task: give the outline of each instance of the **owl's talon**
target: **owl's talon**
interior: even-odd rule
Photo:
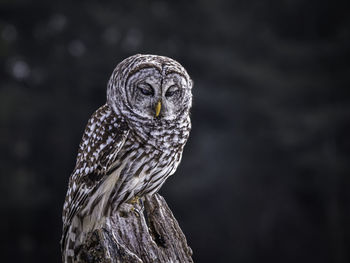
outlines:
[[[131,199],[128,203],[132,205],[131,211],[134,212],[137,217],[140,217],[141,211],[142,213],[143,206],[141,200],[139,196],[135,196],[135,197]],[[137,208],[141,207],[140,208],[140,209]]]
[[[132,212],[138,217],[140,217],[140,211],[134,207],[132,207],[131,209],[131,213]]]

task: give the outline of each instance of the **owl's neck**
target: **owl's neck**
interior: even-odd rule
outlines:
[[[167,121],[149,122],[150,123],[145,122],[141,123],[136,121],[131,120],[127,121],[131,127],[130,128],[131,132],[136,140],[140,143],[152,146],[158,150],[163,151],[169,149],[176,149],[184,146],[188,138],[191,127],[190,119],[187,118],[182,121],[175,121],[171,122]]]
[[[188,114],[184,117],[171,121],[163,119],[156,120],[142,119],[138,116],[131,112],[126,109],[121,110],[117,108],[113,107],[113,110],[116,115],[122,117],[129,127],[130,131],[130,136],[134,136],[132,139],[143,145],[149,145],[161,151],[165,150],[167,148],[176,148],[183,147],[189,137],[189,133],[191,128],[191,124],[190,119]]]

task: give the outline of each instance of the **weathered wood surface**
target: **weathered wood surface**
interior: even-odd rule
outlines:
[[[89,233],[88,238],[79,251],[77,259],[79,263],[119,263],[130,262],[134,263],[159,262],[193,262],[191,257],[192,251],[188,245],[185,237],[171,211],[163,198],[158,193],[152,196],[143,198],[142,202],[138,204],[125,204],[121,206],[116,213],[112,215],[110,222],[102,228]]]

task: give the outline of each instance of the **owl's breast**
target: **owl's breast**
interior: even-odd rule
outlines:
[[[181,159],[182,150],[177,147],[173,147],[170,143],[158,144],[158,147],[154,147],[152,144],[139,142],[133,138],[129,138],[123,150],[126,153],[121,153],[121,160],[125,154],[130,155],[124,159],[127,163],[125,167],[121,172],[123,173],[122,177],[126,176],[128,179],[127,186],[132,195],[137,195],[141,196],[145,194],[152,193],[158,191],[161,186],[168,177],[174,173]]]
[[[168,177],[175,172],[181,160],[183,148],[187,140],[190,129],[190,121],[179,123],[169,123],[162,125],[154,125],[136,126],[130,127],[130,132],[122,148],[118,153],[116,160],[109,172],[118,171],[117,178],[112,195],[115,196],[116,203],[125,202],[135,196],[142,196],[146,194],[152,194],[158,191]]]
[[[168,147],[163,151],[156,149],[151,149],[148,160],[146,162],[145,167],[140,174],[136,179],[141,181],[138,191],[141,195],[148,194],[152,194],[158,191],[168,177],[172,175],[176,170],[181,159],[182,152],[176,150],[171,147]]]

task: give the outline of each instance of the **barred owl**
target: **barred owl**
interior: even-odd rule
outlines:
[[[61,242],[63,255],[63,262],[74,262],[75,251],[84,240],[86,234],[104,224],[112,212],[117,210],[122,203],[127,202],[135,198],[156,193],[168,177],[175,172],[180,162],[184,146],[188,138],[191,127],[189,112],[192,104],[192,81],[184,68],[177,62],[167,57],[152,55],[134,55],[124,60],[115,68],[108,83],[107,92],[107,102],[94,113],[88,122],[80,144],[75,168],[69,180],[69,185],[63,209],[63,233]]]

